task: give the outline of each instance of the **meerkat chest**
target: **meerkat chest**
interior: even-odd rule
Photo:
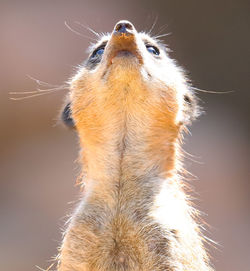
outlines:
[[[90,268],[85,270],[97,270],[102,271],[106,270],[113,271],[123,270],[134,271],[141,271],[164,270],[162,269],[154,269],[160,267],[167,271],[169,267],[168,262],[159,259],[167,259],[169,251],[168,246],[170,238],[168,231],[142,211],[142,206],[137,208],[131,204],[131,206],[117,202],[117,206],[113,209],[104,204],[90,203],[86,202],[83,208],[79,211],[71,225],[70,230],[66,238],[70,240],[70,245],[74,252],[79,251],[79,263],[84,264]]]

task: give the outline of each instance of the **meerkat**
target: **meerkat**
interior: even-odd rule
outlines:
[[[112,33],[103,35],[97,43],[90,47],[89,56],[70,82],[70,91],[69,100],[62,115],[65,124],[76,129],[82,150],[80,157],[84,187],[82,199],[69,221],[59,253],[58,271],[190,271],[212,271],[209,257],[203,245],[204,238],[197,222],[198,212],[191,204],[185,190],[184,182],[181,177],[181,139],[186,126],[198,115],[199,111],[195,96],[184,73],[169,56],[166,47],[157,39],[143,32],[138,33],[131,22],[123,20],[116,24]]]

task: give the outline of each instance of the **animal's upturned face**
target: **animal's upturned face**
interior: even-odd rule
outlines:
[[[84,130],[90,132],[89,127],[93,130],[103,130],[105,125],[110,127],[117,124],[119,121],[118,115],[123,118],[125,113],[136,118],[138,122],[140,117],[142,117],[141,122],[148,120],[149,126],[154,122],[154,118],[158,125],[162,125],[167,129],[168,124],[172,130],[189,122],[196,114],[196,102],[191,90],[181,69],[177,67],[174,61],[170,59],[166,48],[161,42],[145,33],[138,33],[132,24],[127,21],[121,21],[116,24],[112,33],[102,36],[98,42],[90,47],[89,52],[89,57],[81,67],[71,82],[71,91],[70,102],[64,111],[63,118],[68,125],[73,127],[74,123],[79,130]]]

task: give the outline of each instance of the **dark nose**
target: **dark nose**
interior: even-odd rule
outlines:
[[[124,34],[129,35],[127,34],[132,34],[133,30],[134,30],[134,26],[128,21],[122,20],[124,21],[119,21],[116,25],[114,29],[114,32],[118,34]]]

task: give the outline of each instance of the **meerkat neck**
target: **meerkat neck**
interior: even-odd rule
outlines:
[[[145,197],[145,192],[148,196],[156,194],[161,184],[161,180],[169,178],[176,179],[178,145],[177,140],[172,136],[168,136],[169,140],[165,139],[166,133],[147,126],[141,123],[141,127],[135,127],[135,123],[126,116],[120,124],[119,129],[120,133],[113,133],[109,139],[104,134],[105,143],[101,144],[91,144],[84,146],[83,151],[84,176],[86,183],[86,191],[91,191],[97,197],[104,195],[108,195],[113,196],[110,191],[118,190],[122,193],[129,190],[137,191],[137,199]],[[127,200],[131,200],[128,194]],[[127,131],[133,131],[132,133]]]

